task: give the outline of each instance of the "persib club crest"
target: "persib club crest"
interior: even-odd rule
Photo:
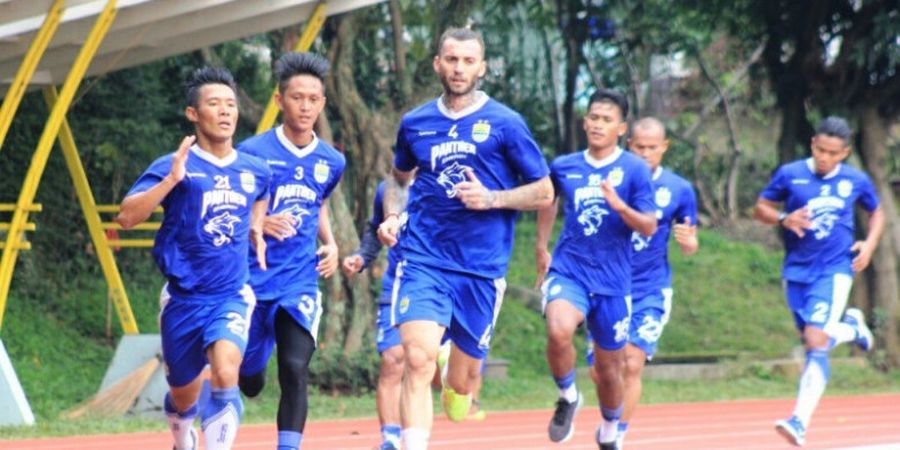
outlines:
[[[621,167],[617,167],[612,169],[606,178],[609,180],[613,187],[620,186],[624,179],[624,172]]]
[[[409,297],[405,296],[400,300],[399,307],[399,313],[404,315],[407,311],[409,307],[410,302]]]
[[[477,143],[481,143],[487,140],[490,134],[490,124],[486,121],[479,121],[472,127],[472,140]]]
[[[330,169],[328,165],[324,160],[320,160],[315,164],[314,169],[314,179],[319,183],[324,183],[329,179]]]
[[[655,193],[655,202],[660,208],[664,208],[668,206],[671,202],[672,192],[666,187],[660,187]]]
[[[841,180],[837,186],[837,192],[841,197],[846,198],[851,195],[853,189],[853,185],[851,181],[847,180]]]
[[[254,174],[249,172],[241,172],[240,175],[240,183],[243,190],[248,193],[253,193],[256,188],[256,179]]]

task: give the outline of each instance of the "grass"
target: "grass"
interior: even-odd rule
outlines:
[[[59,414],[95,393],[120,335],[117,320],[107,316],[105,283],[92,262],[73,280],[55,280],[52,275],[38,273],[33,253],[21,257],[1,336],[37,417],[37,426],[0,428],[0,439],[166,429],[161,420],[140,418],[61,420]],[[755,244],[734,242],[713,231],[700,230],[701,251],[686,259],[673,247],[670,252],[673,267],[675,295],[673,315],[660,344],[659,355],[734,354],[743,362],[770,356],[787,356],[797,341],[780,289],[780,255]],[[492,357],[509,360],[509,377],[505,380],[485,380],[482,397],[487,410],[551,408],[557,395],[544,356],[544,324],[540,314],[508,295],[493,339]],[[726,380],[645,381],[643,402],[652,403],[794,396],[797,379],[767,370],[761,365],[748,364],[744,371]],[[158,290],[161,283],[149,259],[149,252],[136,252],[119,257],[134,310],[142,332],[156,332]],[[870,368],[835,365],[827,395],[900,391],[900,371],[884,373]],[[310,420],[374,416],[373,392],[353,396],[314,391],[310,396]],[[518,237],[508,276],[510,284],[531,287],[534,281],[533,237],[535,223],[527,215],[518,227]],[[259,399],[246,402],[244,423],[273,423],[279,392],[271,360],[268,385]],[[577,383],[589,392],[590,381],[582,372]],[[581,355],[583,342],[575,340]]]

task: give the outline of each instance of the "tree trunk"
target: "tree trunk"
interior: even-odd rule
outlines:
[[[857,115],[860,126],[860,154],[876,188],[885,214],[886,224],[885,232],[873,257],[870,268],[866,271],[869,285],[870,301],[879,316],[883,317],[884,321],[875,331],[884,343],[889,366],[900,367],[900,308],[897,301],[900,296],[900,279],[898,279],[898,248],[894,236],[900,226],[896,204],[886,168],[889,151],[887,147],[889,124],[877,111],[877,107],[873,102],[862,107]]]
[[[813,129],[806,117],[805,95],[795,95],[787,99],[782,107],[782,117],[781,132],[778,144],[778,150],[779,166],[792,161],[809,152],[807,151],[799,151],[800,148],[807,148],[810,140],[813,134]]]

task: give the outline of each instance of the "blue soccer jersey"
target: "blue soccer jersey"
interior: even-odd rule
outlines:
[[[601,188],[601,183],[608,179],[622,200],[632,208],[640,212],[653,212],[657,209],[654,204],[650,170],[645,162],[631,153],[617,148],[614,153],[601,160],[594,160],[586,150],[556,158],[551,165],[551,176],[558,196],[564,198],[564,225],[553,254],[550,270],[558,273],[569,279],[578,280],[590,294],[598,294],[610,296],[626,296],[631,294],[631,275],[632,261],[631,240],[632,230],[625,224],[620,215],[609,207]]]
[[[495,209],[484,211],[468,210],[456,196],[456,184],[467,180],[466,170],[471,169],[476,177],[490,190],[506,190],[544,178],[550,171],[522,116],[479,91],[480,99],[470,107],[455,113],[446,109],[440,99],[429,102],[406,114],[401,122],[397,138],[395,165],[399,170],[408,171],[418,167],[415,183],[411,186],[408,207],[408,226],[399,238],[404,259],[429,266],[491,278],[505,276],[514,238],[514,224],[517,214],[515,210]]]
[[[851,166],[841,163],[831,172],[823,176],[815,174],[813,158],[808,158],[783,165],[778,169],[760,196],[766,200],[784,203],[784,210],[789,213],[804,207],[809,210],[813,229],[807,230],[803,239],[788,229],[782,230],[786,254],[784,260],[783,278],[791,281],[811,282],[823,275],[838,273],[852,274],[851,264],[852,260],[851,248],[854,241],[854,204],[859,202],[864,209],[871,212],[878,208],[879,202],[874,186],[867,174]]]
[[[387,267],[382,277],[382,293],[378,304],[391,304],[391,292],[393,287],[396,269],[397,265],[400,260],[400,252],[398,246],[394,246],[388,250],[387,257]],[[377,186],[374,200],[372,217],[370,219],[369,226],[377,230],[378,226],[384,221],[383,205],[384,183],[382,180]]]
[[[164,219],[154,241],[153,255],[160,270],[168,280],[168,289],[173,296],[192,299],[210,299],[239,292],[248,279],[248,265],[246,256],[250,250],[249,233],[253,203],[268,198],[271,173],[262,160],[233,151],[228,157],[221,159],[195,145],[190,150],[186,163],[186,177],[163,199]],[[151,189],[170,173],[173,153],[158,159],[142,174],[129,191],[128,196]]]
[[[697,206],[695,193],[690,183],[673,172],[660,167],[653,172],[652,182],[658,227],[655,233],[649,237],[640,235],[637,231],[632,233],[632,242],[634,251],[632,277],[632,292],[636,298],[646,294],[658,292],[662,289],[671,287],[671,272],[668,260],[668,244],[673,222],[683,224],[688,217],[691,224],[697,225]]]
[[[311,143],[301,149],[288,140],[281,126],[243,141],[238,147],[238,151],[261,158],[273,172],[268,214],[288,213],[295,218],[297,234],[280,241],[267,235],[267,271],[259,267],[254,251],[249,253],[251,276],[250,283],[260,300],[269,300],[289,294],[316,292],[318,276],[316,269],[318,258],[316,254],[320,208],[339,182],[346,164],[344,156],[328,144],[315,137]]]

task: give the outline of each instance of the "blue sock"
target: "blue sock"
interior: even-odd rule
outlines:
[[[206,440],[206,450],[223,450],[230,449],[237,434],[243,407],[238,386],[228,388],[212,388],[209,403],[202,413],[202,426]]]
[[[561,391],[567,389],[574,384],[576,375],[576,371],[574,369],[567,374],[561,377],[553,377],[556,384]]]
[[[167,392],[164,398],[164,410],[167,415],[176,415],[180,418],[191,418],[195,417],[198,413],[198,404],[196,403],[186,410],[184,411],[178,411],[171,397],[171,393]]]
[[[302,433],[295,431],[278,431],[278,441],[277,450],[298,450],[302,441],[303,436]]]
[[[619,422],[618,427],[618,432],[621,434],[625,433],[627,431],[628,427],[628,422]]]
[[[609,421],[617,421],[620,419],[624,409],[624,403],[618,407],[614,409],[605,408],[601,404],[600,408],[601,414],[604,420]]]
[[[167,421],[175,443],[175,447],[181,449],[192,448],[194,444],[191,432],[194,420],[198,413],[198,408],[196,403],[184,411],[178,411],[172,399],[170,392],[167,392],[164,398],[164,409]]]
[[[396,424],[386,424],[381,427],[381,433],[383,442],[389,442],[393,443],[396,447],[400,448],[401,431],[402,429],[400,425]]]

